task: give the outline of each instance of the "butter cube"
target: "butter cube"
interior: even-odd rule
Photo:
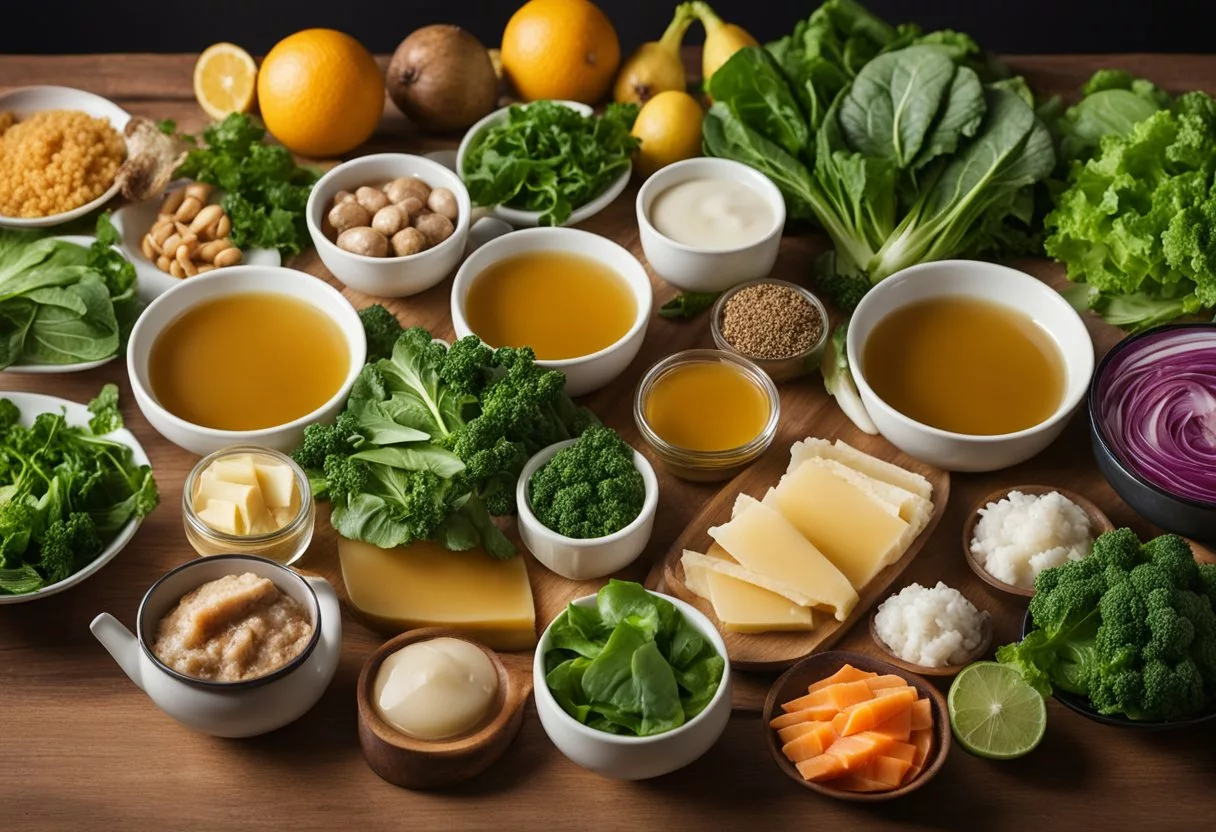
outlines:
[[[197,515],[202,522],[215,531],[231,535],[244,535],[246,526],[238,508],[236,504],[227,500],[215,499],[207,499],[202,510],[197,510]]]
[[[203,478],[223,480],[232,483],[251,485],[257,485],[258,481],[255,472],[255,466],[252,456],[248,454],[241,454],[216,460],[204,471]]]
[[[255,485],[229,482],[222,479],[201,479],[195,498],[196,512],[201,501],[205,507],[207,500],[218,500],[230,502],[236,505],[246,528],[252,527],[256,519],[265,514],[266,510],[260,489]]]
[[[294,474],[289,466],[274,462],[265,461],[254,462],[252,467],[256,476],[256,483],[260,488],[265,505],[269,508],[289,508],[292,504],[296,489]]]

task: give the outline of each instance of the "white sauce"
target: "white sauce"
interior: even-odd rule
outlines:
[[[774,212],[762,196],[746,184],[731,179],[699,178],[676,183],[656,196],[650,208],[649,219],[659,233],[676,242],[702,250],[724,251],[756,243],[772,231],[775,223]]]
[[[481,648],[462,640],[453,638],[438,638],[411,644],[385,658],[374,682],[373,703],[380,716],[397,730],[418,739],[435,740],[454,736],[470,730],[484,719],[497,692],[498,678],[494,665]]]

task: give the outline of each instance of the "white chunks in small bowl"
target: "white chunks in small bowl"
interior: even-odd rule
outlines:
[[[220,204],[210,202],[214,195],[212,186],[201,182],[192,182],[165,195],[155,221],[141,240],[140,248],[142,255],[161,270],[177,278],[188,278],[220,268],[241,264],[244,254],[229,238],[232,228],[231,221]]]
[[[968,661],[983,642],[987,613],[981,612],[957,590],[939,582],[929,589],[914,582],[880,604],[874,620],[874,633],[893,655],[906,662],[924,667],[939,667],[962,664]]]
[[[980,518],[974,528],[970,550],[977,563],[988,573],[1004,583],[1027,589],[1033,589],[1039,573],[1045,569],[1087,557],[1093,544],[1089,518],[1084,509],[1057,491],[1034,496],[1014,490],[998,502],[988,504],[979,510]]]
[[[324,233],[341,249],[350,253],[373,257],[407,257],[437,246],[453,235],[459,212],[456,196],[450,189],[443,187],[433,188],[420,178],[404,175],[381,186],[365,185],[353,191],[342,190],[335,194],[326,217],[327,225]]]

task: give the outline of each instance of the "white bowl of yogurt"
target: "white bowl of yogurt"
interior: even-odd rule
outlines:
[[[664,167],[647,179],[640,189],[635,204],[642,248],[652,270],[667,282],[685,291],[721,292],[745,281],[765,277],[772,269],[777,256],[786,215],[784,200],[777,186],[761,172],[733,160],[706,157],[680,161]]]

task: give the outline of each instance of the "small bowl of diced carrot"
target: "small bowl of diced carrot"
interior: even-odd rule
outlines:
[[[877,658],[841,651],[831,651],[810,656],[787,670],[772,686],[763,709],[769,753],[785,773],[806,788],[839,799],[855,801],[881,801],[903,796],[927,783],[943,765],[952,742],[946,699],[925,679]]]

